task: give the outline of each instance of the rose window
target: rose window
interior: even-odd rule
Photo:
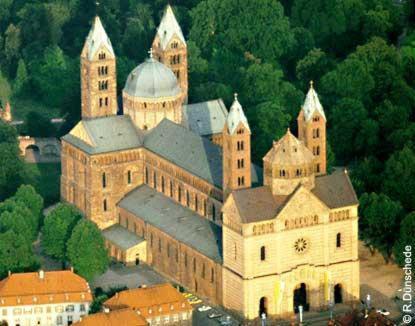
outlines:
[[[308,244],[309,246],[308,240],[304,239],[305,238],[301,238],[297,240],[296,240],[294,244],[294,248],[297,253],[304,253],[308,248]]]

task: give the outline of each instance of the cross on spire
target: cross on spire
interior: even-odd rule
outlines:
[[[238,99],[238,93],[235,92],[234,95],[234,100],[237,101]]]
[[[152,46],[148,52],[151,59],[152,57],[153,59],[153,50]]]
[[[314,82],[312,79],[310,82],[310,88],[313,89]]]

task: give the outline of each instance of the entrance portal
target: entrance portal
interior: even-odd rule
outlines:
[[[294,303],[293,301],[294,308],[294,312],[297,313],[299,312],[298,306],[303,306],[303,311],[309,311],[309,304],[307,298],[307,292],[306,285],[305,283],[301,283],[300,285],[295,288],[293,297]]]
[[[338,304],[343,303],[342,290],[342,285],[340,284],[336,284],[334,288],[334,300],[335,304]]]
[[[260,300],[259,307],[259,314],[260,318],[263,313],[267,314],[267,299],[266,297],[262,297]]]

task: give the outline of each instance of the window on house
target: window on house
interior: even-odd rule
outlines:
[[[159,237],[158,246],[158,250],[161,254],[161,240]]]
[[[186,206],[190,207],[188,206],[190,206],[190,196],[188,190],[186,190]]]
[[[103,103],[103,99],[101,98],[99,98],[99,107],[102,107]]]
[[[132,180],[132,177],[131,172],[132,171],[128,170],[127,175],[127,180],[128,184],[131,184]]]
[[[184,266],[187,267],[187,252],[185,252],[184,259]]]
[[[105,106],[108,106],[108,97],[105,97]]]
[[[207,206],[206,199],[204,199],[203,202],[203,215],[206,216],[207,214]]]
[[[181,196],[182,192],[180,184],[178,187],[178,201],[181,202]]]
[[[196,258],[193,258],[193,272],[196,273]]]
[[[196,193],[195,196],[195,211],[198,211],[198,197]]]
[[[316,148],[316,154],[317,156],[320,155],[320,148],[318,145]]]
[[[103,210],[106,211],[107,211],[107,201],[105,198],[103,201]]]
[[[152,248],[153,246],[153,235],[151,232],[150,237],[150,244]]]
[[[202,268],[202,274],[201,275],[204,280],[205,276],[205,263],[203,263]]]
[[[264,261],[266,258],[266,250],[265,246],[262,246],[260,250],[260,255],[261,261]]]
[[[211,283],[215,282],[214,281],[215,276],[214,269],[215,268],[211,268]]]
[[[157,176],[155,170],[153,173],[153,186],[156,190],[157,186]]]
[[[165,190],[165,180],[163,175],[161,178],[161,190],[164,194]]]
[[[175,258],[177,264],[179,260],[179,254],[178,247],[175,252]]]
[[[106,172],[102,173],[102,187],[105,188],[106,188],[107,183],[106,180],[107,182],[106,177],[106,173],[104,173]]]
[[[173,183],[170,179],[170,197],[173,197]]]
[[[341,247],[341,233],[337,233],[336,238],[336,247],[339,248]]]
[[[212,213],[212,217],[214,221],[216,218],[216,208],[214,204],[212,204],[212,209],[211,207]]]
[[[167,257],[170,257],[170,244],[167,244]]]
[[[149,182],[149,174],[147,166],[145,169],[145,183],[148,184]]]
[[[315,169],[318,174],[320,171],[320,164],[316,164]]]

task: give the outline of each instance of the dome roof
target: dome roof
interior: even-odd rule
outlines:
[[[313,163],[314,157],[311,151],[298,139],[291,133],[288,129],[286,134],[277,142],[274,142],[273,146],[264,158],[264,160],[276,165],[283,166],[294,166],[307,165]]]
[[[124,89],[127,94],[134,97],[153,98],[176,96],[181,92],[176,76],[170,69],[158,61],[151,57],[138,66],[129,74]]]

